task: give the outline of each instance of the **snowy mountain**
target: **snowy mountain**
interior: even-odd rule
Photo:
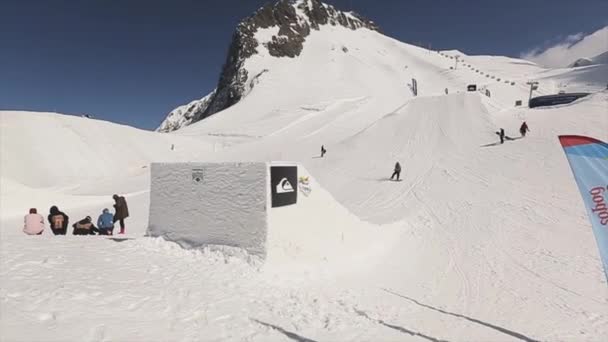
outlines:
[[[164,132],[189,124],[168,135],[107,122],[52,113],[0,111],[0,340],[123,341],[177,340],[280,341],[286,340],[355,341],[431,340],[436,341],[597,341],[608,335],[608,293],[600,259],[581,198],[557,136],[574,133],[608,141],[607,90],[608,64],[550,69],[524,60],[499,56],[470,56],[458,51],[430,51],[384,36],[368,21],[314,1],[281,2],[264,8],[238,28],[231,55],[237,63],[228,63],[217,91],[176,111],[162,126]],[[150,203],[150,162],[296,161],[313,176],[306,215],[287,210],[279,212],[285,229],[269,232],[267,263],[261,264],[243,252],[231,254],[210,250],[185,250],[170,241],[147,237]],[[22,233],[23,217],[33,206],[46,216],[49,206],[58,205],[73,221],[112,207],[114,193],[126,195],[131,215],[127,220],[127,239],[68,236],[26,236]],[[537,94],[555,94],[560,90],[593,92],[591,96],[566,105],[533,109],[514,104],[529,97],[528,80],[540,81]],[[201,119],[214,101],[217,110],[226,105],[230,94],[241,97],[217,114]],[[403,165],[402,182],[387,181],[397,160]],[[501,145],[494,132],[503,127],[510,139]],[[518,129],[524,119],[532,132],[520,139]],[[279,33],[291,24],[297,24],[294,33]],[[322,143],[328,151],[323,159],[318,156]],[[467,92],[468,84],[477,84],[477,92]],[[413,78],[419,86],[417,96],[412,91]]]
[[[608,26],[607,26],[585,36],[581,33],[569,36],[562,41],[548,48],[542,49],[537,49],[523,55],[522,58],[532,61],[546,67],[557,68],[571,66],[578,63],[582,65],[587,63],[587,61],[608,51]],[[596,61],[593,64],[603,63]]]
[[[352,12],[343,12],[318,0],[281,0],[274,3],[269,3],[241,22],[234,33],[226,61],[222,69],[216,90],[203,99],[178,108],[171,112],[158,130],[166,132],[175,130],[208,117],[233,105],[247,95],[267,70],[253,71],[248,69],[245,65],[248,59],[257,54],[264,52],[275,58],[297,58],[301,53],[308,36],[314,31],[318,31],[323,26],[338,26],[354,30],[365,28],[373,30],[379,30],[377,26],[372,22]],[[190,110],[183,110],[184,106]]]

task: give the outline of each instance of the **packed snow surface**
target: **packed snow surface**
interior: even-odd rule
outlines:
[[[326,27],[310,36],[299,59],[280,59],[259,55],[247,61],[251,76],[267,69],[249,95],[229,109],[172,134],[146,132],[106,122],[47,113],[0,112],[0,340],[107,341],[224,340],[509,341],[526,340],[599,341],[608,336],[608,290],[592,231],[557,135],[580,134],[608,141],[608,93],[604,90],[608,68],[602,65],[571,69],[544,69],[523,60],[489,56],[469,56],[453,51],[438,53],[407,45],[368,30],[351,31],[335,27]],[[143,236],[149,224],[149,162],[273,161],[286,160],[300,163],[310,173],[312,190],[309,200],[269,218],[269,259],[262,264],[243,254],[206,249],[186,250],[171,242]],[[45,215],[52,204],[69,214],[71,223],[89,214],[96,218],[104,207],[111,208],[113,192],[126,195],[131,215],[127,220],[127,239],[44,235],[33,237],[21,233],[23,215],[33,206]],[[560,91],[591,91],[595,94],[567,105],[532,110],[514,106],[516,100],[527,101],[529,79],[540,80],[539,95]],[[396,160],[403,166],[400,182],[388,181]],[[532,132],[522,139],[516,131],[525,119]],[[510,138],[501,146],[494,132],[503,127]],[[416,77],[420,94],[415,98],[408,87]],[[465,92],[467,84],[477,84],[480,92]],[[323,159],[319,157],[321,143],[329,151]]]

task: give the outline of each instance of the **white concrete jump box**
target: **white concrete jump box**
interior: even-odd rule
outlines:
[[[243,248],[251,254],[265,257],[268,228],[268,210],[272,207],[286,206],[296,204],[297,198],[297,166],[292,164],[248,163],[152,163],[151,169],[150,209],[148,235],[163,238],[177,243],[186,248],[198,248],[210,245],[217,245]]]

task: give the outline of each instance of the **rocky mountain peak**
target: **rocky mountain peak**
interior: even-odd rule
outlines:
[[[318,0],[279,0],[274,3],[270,3],[259,9],[252,15],[239,23],[234,33],[226,61],[222,69],[216,90],[209,98],[205,98],[205,104],[198,106],[190,103],[189,107],[196,112],[185,113],[188,117],[187,124],[194,123],[236,104],[246,93],[248,81],[257,75],[250,75],[244,67],[245,61],[252,56],[260,52],[260,49],[266,49],[271,56],[278,58],[295,58],[300,55],[304,47],[304,43],[313,30],[319,30],[324,25],[340,26],[353,30],[364,28],[379,31],[378,25],[352,12],[343,12]],[[273,35],[269,41],[261,42],[256,39],[256,34],[260,29],[278,28],[277,34]],[[174,125],[170,125],[171,129],[179,129]]]

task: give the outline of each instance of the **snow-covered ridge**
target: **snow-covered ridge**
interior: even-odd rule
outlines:
[[[594,57],[588,58],[581,58],[569,66],[570,67],[580,67],[593,65],[604,64],[608,64],[608,51],[606,51]]]
[[[187,111],[181,106],[171,112],[158,130],[165,132],[173,131],[208,117],[237,103],[249,93],[252,79],[260,72],[252,72],[245,67],[246,61],[253,56],[262,53],[271,57],[282,58],[295,58],[301,55],[304,48],[304,44],[312,31],[317,31],[326,26],[338,26],[354,30],[365,28],[370,30],[379,31],[375,23],[360,16],[353,12],[343,12],[330,5],[325,4],[317,0],[279,0],[273,4],[269,4],[259,9],[251,16],[245,19],[238,25],[233,37],[231,45],[217,85],[216,91],[201,101],[196,101],[186,105]]]
[[[165,119],[157,129],[158,132],[170,132],[191,124],[193,121],[195,114],[206,110],[212,98],[215,94],[215,90],[202,99],[193,101],[186,105],[178,107],[169,113]]]

